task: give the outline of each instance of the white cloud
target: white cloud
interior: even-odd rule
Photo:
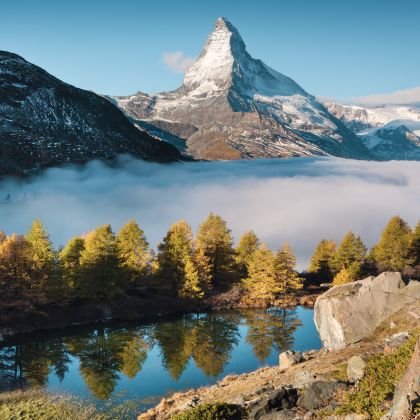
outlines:
[[[236,239],[247,229],[252,229],[275,250],[286,240],[293,246],[298,258],[299,268],[305,268],[315,245],[322,238],[331,238],[338,241],[349,229],[359,234],[370,247],[376,242],[382,229],[392,215],[399,214],[413,226],[420,217],[420,185],[418,181],[420,162],[378,162],[356,161],[331,158],[300,158],[284,160],[255,160],[247,161],[175,163],[165,165],[124,158],[117,167],[111,167],[99,162],[92,162],[83,167],[50,168],[41,175],[27,181],[4,179],[0,182],[0,228],[8,232],[26,232],[33,219],[38,217],[43,220],[56,244],[63,244],[72,236],[87,232],[100,224],[111,223],[116,231],[128,220],[135,218],[144,230],[153,248],[162,239],[171,223],[185,218],[195,229],[211,210],[226,219]],[[10,200],[3,201],[9,193]]]
[[[368,106],[393,105],[405,105],[416,104],[420,105],[420,86],[413,88],[404,90],[400,90],[392,93],[386,94],[377,94],[369,95],[364,97],[352,98],[351,103]]]
[[[169,69],[177,73],[184,73],[191,66],[194,61],[194,59],[186,55],[180,51],[173,52],[163,52],[162,57],[163,61]]]

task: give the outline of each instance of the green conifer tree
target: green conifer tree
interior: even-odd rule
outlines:
[[[118,254],[121,262],[121,266],[125,274],[126,282],[131,286],[135,286],[141,276],[147,273],[151,260],[149,250],[149,246],[143,230],[139,228],[138,224],[134,221],[131,221],[122,227],[118,234],[117,239]]]
[[[401,270],[410,263],[409,251],[411,236],[411,230],[407,223],[398,216],[394,216],[390,220],[381,235],[379,242],[374,246],[373,257],[380,270]]]
[[[10,290],[14,290],[29,287],[32,273],[32,264],[29,243],[23,235],[12,234],[12,235],[6,237],[4,241],[0,245],[0,286],[2,291]]]
[[[201,250],[194,250],[192,257],[187,257],[184,269],[184,282],[180,294],[183,297],[187,297],[195,299],[200,299],[204,297],[207,292],[211,289],[211,272],[208,258],[204,254]]]
[[[277,264],[276,258],[268,247],[264,244],[254,252],[249,260],[247,268],[248,272],[248,277],[243,282],[244,286],[247,291],[249,298],[254,301],[260,301],[266,304],[271,303],[278,294],[284,291],[284,284],[278,281],[277,270],[276,264]]]
[[[298,275],[295,270],[296,264],[296,259],[291,248],[288,243],[285,243],[281,249],[277,251],[275,258],[275,267],[277,282],[285,293],[292,290],[301,289],[303,286],[303,281]]]
[[[100,300],[111,300],[120,289],[121,271],[119,267],[120,262],[118,257],[118,253],[115,234],[113,232],[110,225],[101,225],[85,237],[85,246],[81,254],[80,260],[81,270],[81,277],[80,288],[82,296]]]
[[[201,287],[200,280],[200,275],[196,265],[193,259],[189,255],[186,259],[184,270],[184,279],[183,286],[180,292],[180,296],[185,297],[197,298],[201,298],[204,296],[204,292]]]
[[[34,287],[48,288],[48,282],[57,274],[58,262],[57,254],[50,239],[47,231],[40,220],[36,218],[26,236],[26,239],[30,248],[31,261],[32,267],[31,286]]]
[[[84,249],[85,245],[85,240],[80,237],[75,237],[70,239],[66,245],[61,251],[59,255],[60,260],[62,269],[63,282],[71,289],[75,289],[80,282],[80,271],[81,267],[80,262],[81,255]]]
[[[322,239],[317,245],[311,258],[310,266],[308,271],[317,275],[318,278],[322,281],[331,281],[333,278],[335,270],[335,266],[334,262],[336,249],[336,245],[334,241],[325,239]]]
[[[174,295],[178,295],[184,287],[185,275],[185,266],[188,260],[191,259],[193,252],[193,236],[191,227],[183,220],[172,225],[162,242],[158,245],[157,264],[157,274],[164,287],[168,287]]]
[[[365,261],[367,249],[360,237],[355,235],[354,233],[350,231],[343,238],[338,247],[335,258],[336,265],[338,270],[344,267],[348,268],[352,264],[356,262],[360,265]]]
[[[227,226],[227,223],[220,216],[210,213],[207,219],[199,226],[196,237],[196,244],[197,250],[201,250],[208,258],[211,269],[211,277],[214,282],[223,283],[231,279],[235,273],[234,261],[235,253],[233,246],[233,239],[230,231]]]
[[[248,274],[247,271],[247,265],[253,253],[257,250],[260,245],[260,241],[256,235],[253,231],[246,231],[241,237],[238,245],[236,249],[236,261],[238,268],[238,272],[241,278],[246,278]]]
[[[419,221],[412,232],[409,249],[408,252],[408,259],[410,264],[414,267],[420,266],[420,221]]]

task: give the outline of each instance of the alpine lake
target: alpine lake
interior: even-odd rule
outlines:
[[[301,351],[320,348],[321,344],[313,319],[313,310],[301,306],[291,309],[275,308],[220,311],[162,318],[154,322],[124,325],[107,323],[71,327],[66,329],[19,335],[1,343],[0,350],[0,391],[40,386],[53,393],[61,393],[82,399],[107,412],[121,408],[125,418],[135,418],[141,412],[159,403],[160,399],[176,391],[214,384],[228,374],[239,374],[278,364],[279,353],[289,349]]]

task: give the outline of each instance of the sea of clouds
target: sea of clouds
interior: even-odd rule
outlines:
[[[253,229],[261,239],[275,250],[286,240],[292,245],[298,258],[298,268],[304,269],[317,242],[322,238],[330,238],[338,241],[349,229],[360,235],[369,246],[376,242],[382,229],[391,216],[398,214],[413,226],[420,218],[420,162],[374,162],[347,160],[334,158],[300,158],[285,160],[260,160],[163,164],[150,163],[123,156],[115,166],[96,161],[83,166],[72,166],[49,169],[29,179],[19,180],[7,178],[0,181],[0,229],[8,233],[25,233],[34,218],[41,218],[57,246],[64,244],[70,237],[87,232],[99,224],[111,223],[116,232],[126,221],[135,218],[144,230],[153,248],[161,240],[171,223],[184,218],[195,228],[211,211],[224,216],[236,240],[246,229]]]

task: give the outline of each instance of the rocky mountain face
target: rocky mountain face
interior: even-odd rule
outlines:
[[[416,107],[412,105],[408,106],[382,106],[369,108],[365,108],[358,106],[335,103],[325,103],[326,108],[338,119],[344,123],[347,127],[355,132],[376,160],[420,160],[420,108]]]
[[[160,161],[170,161],[180,158],[179,152],[171,145],[152,137],[134,126],[123,113],[106,99],[91,92],[76,88],[61,81],[17,55],[8,52],[0,51],[0,175],[9,174],[18,174],[34,168],[59,164],[65,162],[83,162],[95,158],[110,159],[121,153],[129,153],[144,159]]]
[[[272,69],[262,62],[250,56],[237,29],[226,18],[219,18],[200,55],[187,71],[182,86],[174,91],[151,95],[140,92],[132,96],[115,98],[119,106],[138,124],[149,132],[167,139],[194,157],[208,159],[239,159],[243,158],[330,155],[352,158],[370,158],[370,153],[360,140],[338,119],[329,113],[325,107],[290,78]]]

